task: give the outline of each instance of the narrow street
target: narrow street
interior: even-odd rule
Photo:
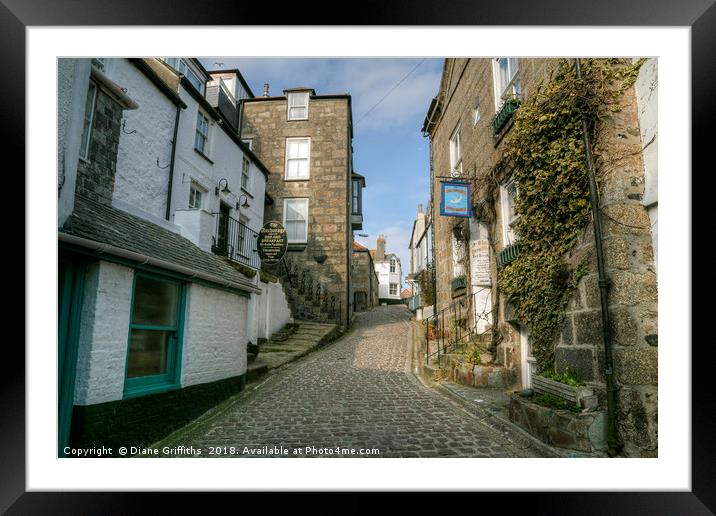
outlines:
[[[404,305],[383,306],[358,314],[354,328],[338,341],[278,371],[255,390],[242,396],[208,417],[203,417],[188,429],[172,436],[162,446],[201,448],[201,456],[277,456],[320,457],[351,456],[406,457],[536,457],[536,451],[510,442],[502,435],[484,425],[455,402],[422,384],[411,371],[411,340],[410,313]]]

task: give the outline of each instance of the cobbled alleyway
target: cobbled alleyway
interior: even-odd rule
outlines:
[[[359,315],[353,330],[339,340],[269,376],[259,388],[237,399],[212,416],[202,418],[190,429],[174,437],[171,445],[201,448],[203,457],[218,455],[248,457],[317,457],[357,456],[385,457],[536,457],[536,450],[510,442],[501,434],[485,425],[455,402],[422,384],[411,371],[410,313],[405,306],[381,306]],[[368,454],[360,450],[373,450]]]

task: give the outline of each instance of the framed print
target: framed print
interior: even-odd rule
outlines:
[[[664,5],[641,1],[622,5],[561,2],[550,7],[522,1],[506,10],[494,5],[381,5],[320,27],[308,15],[279,11],[268,21],[265,5],[221,2],[212,4],[64,2],[4,0],[0,12],[6,92],[1,99],[6,150],[26,171],[26,354],[18,351],[4,391],[2,510],[11,514],[141,510],[147,496],[101,491],[438,491],[476,491],[497,501],[507,494],[540,514],[709,513],[716,509],[714,454],[707,346],[692,345],[691,262],[691,157],[704,160],[713,107],[715,8],[710,0]],[[586,442],[565,432],[535,438],[526,424],[514,428],[503,423],[522,409],[520,397],[540,395],[528,381],[541,357],[521,312],[508,303],[507,290],[528,297],[533,283],[509,277],[526,262],[536,276],[547,263],[530,261],[524,198],[563,222],[569,203],[533,193],[535,184],[549,191],[548,168],[531,178],[500,165],[497,157],[520,127],[544,59],[568,61],[570,74],[589,58],[649,60],[655,73],[634,88],[658,90],[658,147],[638,129],[657,124],[639,102],[613,114],[615,142],[627,141],[639,155],[652,151],[662,170],[662,252],[655,256],[652,232],[658,217],[631,216],[633,206],[644,207],[644,160],[597,183],[603,199],[625,198],[622,205],[599,204],[606,260],[623,260],[610,272],[613,333],[621,340],[625,327],[638,326],[638,339],[617,341],[613,360],[617,372],[614,413],[625,451],[619,453],[588,438],[612,423],[589,414],[601,402],[605,358],[598,332],[601,286],[596,255],[570,255],[569,270],[549,270],[554,284],[577,284],[578,299],[565,308],[570,331],[558,329],[555,363],[585,367],[578,390],[551,383],[574,397],[568,421],[587,421]],[[477,296],[492,319],[479,327],[501,332],[505,344],[477,349],[482,333],[459,349],[454,345],[470,323],[472,285],[496,292]],[[281,220],[289,241],[282,264],[262,270],[256,241],[266,220]],[[342,458],[370,447],[389,451],[375,461],[344,461],[318,450],[291,462],[286,455],[306,447],[305,436],[325,424],[326,439]],[[440,360],[460,361],[451,380],[439,386],[411,373],[429,363],[431,341]],[[494,398],[473,396],[459,381],[494,383],[504,376],[507,403],[490,413]],[[465,226],[461,238],[480,245],[478,255],[434,238],[435,228],[448,223]],[[292,362],[279,362],[291,340],[319,343]],[[433,284],[447,285],[432,302],[419,273],[438,263]],[[490,178],[488,183],[436,179],[439,170]],[[447,306],[460,311],[444,324],[427,322]],[[591,144],[575,138],[570,149],[583,158]],[[239,426],[248,452],[231,450]],[[583,225],[581,248],[594,241],[591,225]],[[144,163],[121,177],[115,171],[133,160]],[[587,214],[588,195],[568,199]],[[618,247],[639,230],[639,247]],[[638,120],[635,131],[619,124],[620,116]],[[378,359],[387,345],[403,358]],[[366,262],[365,279],[345,279]],[[76,197],[60,223],[68,190]],[[64,127],[74,127],[73,139],[59,141]],[[448,218],[471,218],[479,207],[479,225]],[[578,443],[551,453],[559,439]],[[580,259],[595,267],[578,277]],[[460,80],[480,85],[462,92]],[[265,305],[281,299],[274,313]]]

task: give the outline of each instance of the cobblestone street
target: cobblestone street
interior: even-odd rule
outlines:
[[[172,437],[170,445],[201,447],[203,457],[211,451],[233,456],[322,456],[353,456],[407,457],[538,457],[536,450],[507,439],[505,435],[488,427],[454,401],[422,384],[411,371],[411,338],[410,313],[405,306],[382,306],[359,314],[353,330],[336,342],[268,376],[256,390],[238,398],[212,415],[202,418],[189,429]],[[378,449],[379,453],[360,455],[360,449]],[[254,450],[257,454],[246,453],[245,449]]]

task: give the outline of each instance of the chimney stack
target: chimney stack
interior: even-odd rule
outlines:
[[[418,214],[422,214],[423,213],[423,209],[422,209],[423,207],[421,202],[419,205],[418,203]]]
[[[263,97],[269,97],[269,84],[267,81],[264,85]]]
[[[380,234],[377,240],[376,261],[384,261],[385,257],[385,239],[384,235]]]

